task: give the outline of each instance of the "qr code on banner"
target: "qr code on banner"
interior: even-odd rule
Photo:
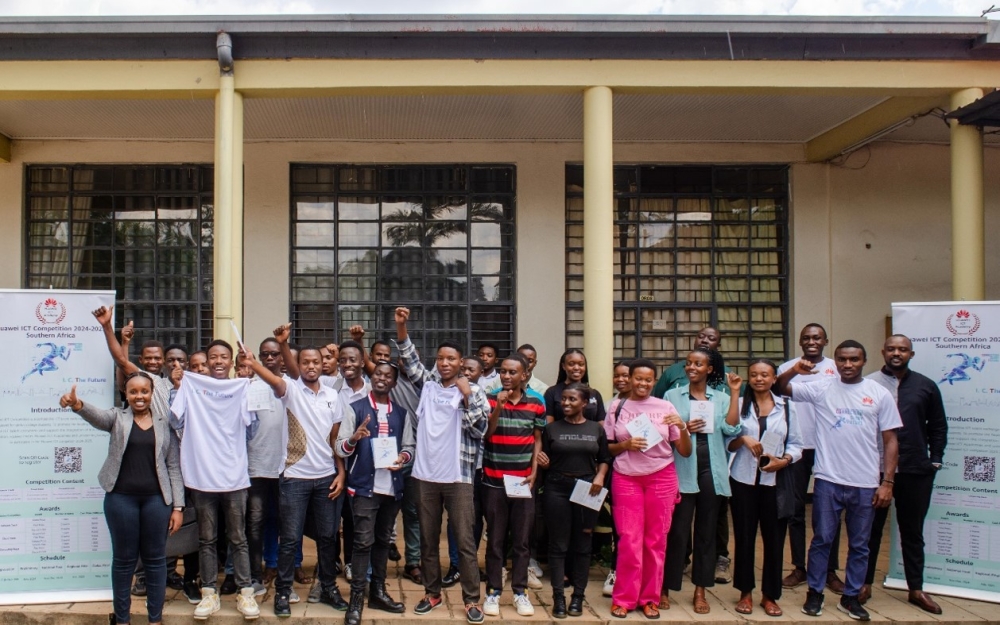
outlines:
[[[996,459],[993,457],[971,456],[966,456],[964,459],[964,480],[976,482],[995,482],[995,469]]]
[[[79,473],[82,469],[82,448],[78,447],[56,447],[54,454],[54,469],[55,473]]]

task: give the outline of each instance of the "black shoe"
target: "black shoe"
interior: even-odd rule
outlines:
[[[364,604],[364,595],[363,591],[356,591],[352,590],[350,596],[350,601],[345,616],[344,625],[360,625],[361,621]]]
[[[561,593],[553,595],[552,615],[554,618],[563,619],[567,617],[566,603],[565,596]]]
[[[857,596],[851,596],[844,594],[838,604],[838,610],[847,614],[854,620],[865,621],[870,621],[870,615],[860,603]]]
[[[167,587],[176,590],[182,590],[184,587],[184,581],[183,576],[179,574],[175,571],[168,571],[167,576],[166,583]]]
[[[373,580],[370,584],[368,598],[368,607],[392,613],[400,614],[405,612],[405,607],[403,603],[395,601],[387,592],[384,582]]]
[[[583,597],[572,596],[569,605],[567,613],[571,616],[576,617],[583,615]]]
[[[823,593],[816,592],[811,589],[808,589],[806,601],[801,610],[805,614],[811,616],[819,616],[822,614],[822,610],[824,603],[824,597]]]
[[[446,588],[452,587],[460,581],[460,570],[455,566],[450,566],[446,575],[442,579],[442,586]]]
[[[402,557],[395,543],[391,543],[389,548],[388,559],[393,562],[401,561]]]
[[[337,560],[334,565],[334,569],[333,573],[334,577],[339,576],[342,572],[343,570],[341,564],[339,560]]]
[[[237,594],[238,588],[235,582],[234,575],[230,574],[227,574],[219,590],[219,595],[232,595]]]
[[[428,613],[443,603],[443,599],[439,596],[437,597],[433,597],[429,595],[425,595],[414,608],[414,613],[422,615]]]
[[[477,604],[470,604],[466,606],[467,622],[473,625],[477,625],[483,623],[485,620],[485,615]]]
[[[145,574],[141,573],[136,575],[131,591],[131,595],[143,597],[147,595],[146,582]]]
[[[199,604],[201,600],[200,584],[196,580],[188,582],[185,582],[183,586],[183,592],[190,604],[195,605]]]
[[[289,595],[286,593],[277,593],[274,598],[273,609],[275,616],[285,618],[290,617],[291,613],[289,599]]]
[[[339,611],[346,611],[348,608],[348,604],[342,597],[338,588],[335,586],[329,590],[323,590],[320,596],[320,602],[328,605]]]

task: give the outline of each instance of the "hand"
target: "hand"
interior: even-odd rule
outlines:
[[[627,451],[644,451],[647,445],[647,440],[643,437],[633,437],[622,442],[622,444]]]
[[[127,345],[134,337],[134,323],[131,319],[126,325],[122,327],[121,331],[121,335],[122,341],[123,346]]]
[[[405,325],[407,322],[410,315],[410,310],[405,307],[396,307],[394,316],[396,325]]]
[[[696,419],[688,422],[687,427],[690,433],[697,433],[702,431],[705,427],[705,421],[701,419]]]
[[[99,324],[105,327],[110,325],[112,319],[114,306],[108,307],[101,306],[101,307],[93,311],[92,312]]]
[[[889,506],[892,500],[893,494],[893,485],[883,481],[880,485],[875,494],[872,501],[875,508],[885,508]]]
[[[170,379],[175,389],[180,387],[180,384],[184,374],[184,369],[178,367],[171,370],[169,376],[170,374]]]
[[[538,466],[544,468],[548,468],[550,464],[550,460],[547,454],[543,451],[539,451],[537,455],[537,460]]]
[[[464,376],[460,376],[456,378],[456,386],[463,396],[467,398],[471,395],[471,388],[469,380]]]
[[[363,422],[358,427],[352,435],[350,441],[352,445],[356,445],[363,438],[370,437],[370,432],[367,427],[367,425],[370,421],[370,416],[366,416]]]
[[[397,471],[403,468],[406,462],[406,456],[401,453],[397,458],[394,463],[394,464],[387,468],[388,470],[393,471]]]
[[[352,339],[359,342],[364,338],[365,332],[363,326],[357,324],[352,326],[348,329]]]
[[[70,408],[75,411],[82,409],[83,402],[77,398],[76,391],[76,385],[73,385],[70,391],[62,396],[60,399],[60,407],[65,408]]]
[[[506,390],[501,390],[497,395],[496,401],[499,406],[505,405],[509,396],[510,391]]]
[[[344,489],[346,478],[344,473],[338,473],[333,480],[330,487],[328,497],[330,499],[335,499],[341,495]]]
[[[804,358],[800,358],[793,366],[793,368],[798,375],[812,375],[816,373],[814,364]]]
[[[287,343],[290,336],[290,332],[292,324],[289,322],[278,327],[274,329],[273,334],[279,345],[282,344]]]
[[[246,347],[246,345],[240,342],[239,348],[243,357],[245,362],[252,367],[256,363],[258,362],[256,357],[252,350]]]
[[[762,456],[770,459],[770,461],[764,466],[760,468],[761,471],[767,473],[777,472],[779,470],[783,469],[788,465],[788,461],[784,458],[777,458],[769,454],[762,454]]]
[[[532,472],[522,481],[522,485],[526,485],[531,489],[533,490],[534,483],[537,477],[537,472]]]
[[[750,436],[743,436],[743,445],[752,453],[755,458],[760,458],[763,453],[763,448],[761,443],[756,439]]]
[[[174,534],[183,526],[183,512],[178,510],[173,510],[169,519],[168,530],[170,536]]]
[[[679,414],[673,413],[664,417],[663,421],[663,425],[674,426],[683,431],[686,429],[686,426]]]
[[[735,397],[739,394],[743,381],[741,377],[735,372],[731,372],[727,374],[727,381],[730,391],[731,395]]]
[[[600,479],[597,478],[593,481],[589,490],[589,494],[592,496],[597,496],[603,488],[603,483]]]

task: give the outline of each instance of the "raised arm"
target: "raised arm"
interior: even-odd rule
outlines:
[[[116,409],[112,408],[107,410],[102,410],[87,404],[78,398],[76,394],[76,385],[73,385],[70,391],[61,397],[59,403],[62,408],[69,408],[78,414],[86,421],[94,427],[103,431],[110,432],[115,424],[116,418]]]
[[[791,379],[798,375],[810,375],[815,374],[814,368],[814,364],[803,358],[795,362],[795,364],[783,373],[779,375],[774,385],[773,389],[776,394],[788,397],[792,397]]]
[[[410,314],[409,308],[397,307],[395,311],[395,320],[397,332],[397,347],[399,351],[399,357],[403,370],[407,377],[418,389],[422,388],[423,384],[431,378],[431,374],[422,363],[415,347],[409,339],[406,325]]]
[[[349,333],[353,339],[362,345],[363,367],[365,373],[370,376],[374,371],[375,367],[375,363],[370,359],[368,351],[363,342],[363,340],[365,333],[364,327],[358,324],[355,324],[349,328]]]
[[[288,342],[290,337],[290,332],[292,324],[290,322],[276,328],[273,332],[274,337],[278,343],[282,358],[288,377],[295,380],[299,379],[300,373],[297,361],[293,356]]]
[[[109,351],[116,365],[127,375],[140,370],[137,365],[131,362],[122,348],[115,335],[114,329],[111,323],[113,307],[105,307],[103,306],[91,312],[103,329]]]

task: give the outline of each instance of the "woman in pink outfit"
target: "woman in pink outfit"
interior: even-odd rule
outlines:
[[[614,461],[612,513],[620,536],[616,581],[612,598],[611,615],[617,618],[625,618],[630,610],[641,608],[647,619],[659,618],[658,604],[662,582],[666,539],[678,493],[677,475],[673,462],[674,451],[686,457],[691,454],[691,439],[676,409],[670,402],[650,396],[657,378],[656,365],[645,358],[631,361],[629,372],[631,391],[627,398],[614,401],[609,408],[604,424]],[[663,440],[648,446],[651,429],[646,430],[648,436],[632,435],[646,419]]]

